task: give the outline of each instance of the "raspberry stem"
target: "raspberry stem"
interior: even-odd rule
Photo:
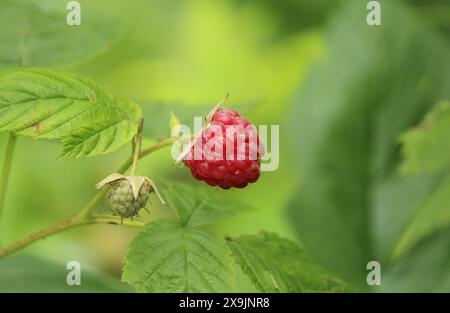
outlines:
[[[130,220],[122,220],[118,217],[106,215],[94,215],[87,218],[83,218],[78,215],[71,218],[65,220],[52,226],[34,233],[5,247],[0,250],[0,259],[14,252],[24,248],[34,242],[60,232],[76,227],[84,225],[97,224],[122,225],[126,226],[137,227],[143,227],[144,225],[142,222]]]
[[[143,117],[140,121],[138,129],[134,139],[134,149],[132,166],[131,170],[131,174],[133,177],[136,173],[137,165],[141,154],[142,134],[144,120]]]
[[[181,139],[183,139],[183,137],[172,137],[170,138],[166,138],[147,148],[142,150],[140,154],[139,159],[140,159],[160,149],[171,145],[177,141]],[[122,166],[118,169],[117,173],[121,173],[122,174],[127,171],[130,166],[132,166],[133,158],[134,157],[130,157],[129,159],[124,162]]]
[[[34,233],[5,247],[0,250],[0,258],[1,258],[7,255],[23,248],[36,241],[37,240],[45,238],[51,235],[76,226],[81,225],[79,221],[74,217],[68,219],[40,231]]]
[[[133,227],[140,228],[145,226],[145,223],[141,221],[137,220],[127,219],[122,219],[121,217],[112,215],[103,214],[99,214],[97,215],[93,215],[89,220],[90,223],[95,224],[104,224],[117,225],[121,225]]]
[[[92,213],[100,202],[102,201],[107,193],[106,189],[97,193],[85,207],[76,215],[68,219],[32,234],[20,240],[14,242],[0,249],[0,259],[29,245],[36,241],[69,229],[79,226],[91,224],[122,224],[120,225],[139,227],[143,226],[142,222],[127,220],[121,221],[120,217],[116,217],[104,215],[93,215]],[[140,159],[158,150],[171,145],[183,137],[172,137],[163,140],[141,151],[138,157]],[[132,166],[134,156],[124,162],[117,172],[122,174]]]
[[[1,227],[2,216],[7,188],[9,177],[11,170],[12,161],[17,138],[13,133],[10,133],[9,136],[6,150],[5,155],[4,163],[1,177],[0,186],[0,225]],[[2,237],[0,232],[0,239]]]

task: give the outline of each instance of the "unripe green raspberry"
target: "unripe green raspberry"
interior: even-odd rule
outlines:
[[[118,215],[124,218],[131,218],[138,215],[140,210],[145,207],[149,199],[149,194],[154,191],[160,199],[161,203],[165,204],[164,200],[163,200],[152,181],[148,177],[140,176],[126,176],[116,173],[111,175],[110,175],[96,185],[97,189],[101,189],[106,185],[110,186],[106,200],[109,207],[114,215]]]
[[[135,199],[133,192],[130,182],[126,179],[121,179],[114,182],[110,184],[111,186],[107,196],[107,203],[112,212],[115,214],[125,218],[132,217],[138,215],[139,211],[146,206],[149,199],[149,195],[153,190],[150,184],[146,181],[141,186],[137,197]]]

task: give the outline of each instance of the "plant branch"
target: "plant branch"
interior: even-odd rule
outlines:
[[[172,138],[167,138],[162,140],[147,148],[142,150],[140,154],[139,159],[140,159],[160,149],[170,145],[181,139],[183,139],[183,137],[170,137]],[[132,165],[133,159],[131,156],[129,159],[124,162],[117,172],[122,174],[128,170]]]
[[[104,214],[96,214],[98,215],[94,215],[90,218],[89,219],[89,223],[94,224],[99,224],[120,225],[133,227],[140,228],[145,226],[145,224],[143,221],[130,219],[123,219],[117,216]]]
[[[80,221],[77,217],[73,217],[56,224],[52,226],[32,234],[5,247],[0,250],[0,259],[12,253],[25,247],[38,240],[45,238],[49,236],[63,231],[83,224],[81,219]]]
[[[104,198],[106,196],[107,190],[108,189],[104,189],[98,192],[97,192],[95,196],[91,199],[87,206],[82,209],[77,215],[80,219],[84,219],[90,216],[97,206]]]
[[[42,230],[32,234],[5,247],[0,249],[0,259],[31,244],[32,243],[39,240],[74,227],[91,224],[111,224],[137,227],[141,227],[145,224],[140,221],[130,220],[126,219],[122,220],[118,217],[107,215],[93,215],[92,213],[105,196],[106,194],[106,190],[102,190],[95,195],[87,205],[75,216]],[[139,155],[139,159],[144,157],[162,148],[169,146],[181,138],[179,137],[174,137],[165,139],[141,151]],[[134,159],[130,158],[124,162],[117,172],[123,173],[131,167]]]
[[[12,161],[16,142],[17,138],[12,132],[9,135],[4,161],[2,173],[0,180],[0,223],[1,225],[2,216],[4,205],[9,177],[11,170]]]
[[[137,133],[135,136],[134,141],[133,161],[132,163],[131,174],[133,177],[136,173],[136,172],[138,161],[140,157],[141,152],[142,136],[142,132],[144,119],[142,118],[139,125]]]
[[[146,224],[140,221],[130,220],[124,220],[122,221],[119,217],[107,215],[96,215],[89,217],[83,218],[78,215],[71,218],[65,220],[52,226],[39,231],[32,234],[5,247],[0,250],[0,259],[29,245],[34,242],[45,238],[51,235],[59,233],[72,228],[84,225],[97,224],[119,225],[135,227],[142,227]]]

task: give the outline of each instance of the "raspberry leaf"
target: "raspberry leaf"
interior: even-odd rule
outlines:
[[[407,176],[402,179],[417,180],[417,177],[421,178],[420,190],[428,190],[427,196],[422,198],[415,213],[403,227],[391,252],[391,258],[395,260],[423,238],[450,225],[450,177],[447,172],[450,165],[450,147],[448,136],[450,129],[450,102],[443,102],[428,114],[418,126],[406,132],[402,137],[404,160],[400,168],[403,175],[414,175],[414,177]],[[438,178],[433,181],[432,188],[426,188],[427,184],[424,181],[423,177],[431,176],[435,172],[439,172]],[[416,195],[417,191],[407,193],[409,198]]]
[[[450,228],[447,227],[441,231],[436,232],[427,240],[422,240],[418,242],[393,263],[391,267],[387,268],[382,275],[382,283],[378,290],[380,292],[399,292],[403,293],[412,292],[420,292],[424,293],[432,291],[435,292],[448,293],[450,286],[450,280],[448,276],[450,260],[448,249],[450,234]]]
[[[73,64],[106,51],[109,47],[111,42],[118,39],[122,32],[122,25],[116,21],[98,14],[92,19],[93,15],[83,15],[81,26],[67,26],[65,4],[56,0],[48,7],[35,2],[19,0],[1,0],[0,5],[0,40],[1,44],[0,55],[0,67],[21,67],[54,66]]]
[[[245,235],[235,238],[227,238],[227,243],[236,261],[240,266],[244,272],[258,289],[263,292],[328,292],[332,291],[339,292],[348,291],[349,287],[338,279],[334,278],[308,256],[303,249],[296,244],[273,233],[263,231],[256,235]]]
[[[391,258],[396,259],[408,250],[421,239],[439,230],[443,230],[450,225],[450,175],[439,183],[434,185],[431,193],[423,200],[422,204],[417,207],[417,210],[410,220],[406,223],[395,244],[392,251]]]
[[[237,200],[225,195],[219,189],[215,192],[208,191],[203,188],[196,188],[186,184],[174,183],[168,189],[164,190],[164,194],[167,201],[170,206],[174,211],[181,224],[192,226],[196,226],[213,223],[233,216],[246,211],[250,209],[248,205],[244,204]]]
[[[137,131],[137,124],[141,115],[139,106],[133,102],[114,98],[88,79],[64,72],[44,69],[27,69],[15,72],[0,80],[0,131],[10,131],[18,135],[29,136],[36,139],[48,139],[61,141],[64,146],[62,157],[71,158],[76,158],[99,155],[115,151],[130,141]]]
[[[401,167],[402,174],[415,174],[437,170],[450,166],[450,142],[449,138],[450,130],[450,102],[442,102],[435,109],[428,114],[418,126],[406,132],[401,138],[403,145],[403,149],[404,160]]]
[[[399,149],[399,138],[403,132],[414,126],[435,103],[450,96],[448,85],[450,78],[449,48],[446,42],[422,23],[404,2],[397,1],[381,1],[383,10],[390,13],[383,16],[383,27],[370,27],[361,20],[361,12],[365,10],[365,3],[356,1],[346,4],[331,22],[327,38],[329,49],[328,57],[315,69],[302,87],[292,112],[290,132],[298,171],[291,174],[301,178],[301,185],[296,192],[289,209],[290,216],[301,239],[313,257],[326,267],[356,286],[366,288],[367,264],[368,260],[377,260],[388,267],[386,261],[402,230],[423,202],[414,192],[418,185],[397,178],[401,156]],[[403,191],[394,196],[388,195],[387,187]],[[422,264],[424,272],[430,264]]]
[[[213,234],[194,228],[184,226],[174,219],[169,220],[162,220],[148,224],[145,228],[132,242],[125,258],[125,263],[122,280],[130,284],[140,292],[229,292],[235,289],[235,276],[232,259],[226,246],[222,239]]]

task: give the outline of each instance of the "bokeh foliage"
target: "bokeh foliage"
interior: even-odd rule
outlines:
[[[409,152],[419,148],[411,132],[440,101],[449,99],[449,4],[444,0],[382,1],[382,27],[370,27],[365,24],[365,1],[298,0],[262,1],[162,1],[132,0],[125,5],[120,1],[80,0],[87,27],[92,27],[95,33],[105,31],[107,42],[95,38],[80,40],[74,29],[65,29],[65,1],[44,0],[38,5],[53,18],[33,20],[33,29],[63,29],[63,33],[48,33],[48,45],[55,35],[70,39],[64,47],[68,52],[69,66],[57,51],[54,64],[41,64],[38,54],[23,65],[60,67],[91,78],[108,91],[140,103],[147,123],[145,145],[169,134],[168,121],[172,110],[187,120],[190,114],[204,113],[229,91],[229,105],[245,105],[249,119],[256,123],[281,125],[281,162],[278,171],[263,173],[259,182],[244,190],[231,190],[225,194],[254,208],[228,221],[209,225],[205,229],[234,236],[268,230],[298,242],[328,270],[364,289],[367,261],[378,260],[382,263],[382,291],[450,291],[448,212],[448,164],[418,173],[405,173],[399,170],[401,164],[417,163],[401,153],[402,139],[411,145]],[[61,148],[52,142],[19,138],[1,231],[3,242],[9,242],[75,213],[95,193],[94,184],[113,171],[130,153],[126,147],[116,153],[84,160],[57,159]],[[32,245],[13,259],[0,261],[0,289],[6,291],[14,279],[14,290],[33,291],[72,291],[61,285],[67,261],[75,259],[88,267],[92,275],[90,291],[130,290],[119,282],[123,256],[136,231],[108,226],[96,226],[71,231]],[[173,165],[167,149],[142,161],[138,170],[149,177],[192,181],[186,170]],[[8,27],[0,27],[0,75],[9,72],[16,62],[12,56],[21,44]],[[155,204],[147,220],[174,216],[168,208]],[[237,267],[239,290],[254,290]],[[10,0],[0,2],[0,17],[12,5]],[[0,156],[5,148],[6,134],[0,132]],[[430,157],[440,156],[439,143]],[[90,56],[83,64],[77,57],[85,54]],[[20,276],[21,268],[27,269],[30,274]],[[52,267],[57,269],[46,276],[44,272]],[[35,1],[28,0],[19,2],[26,6]],[[431,129],[421,137],[440,130]],[[12,24],[24,21],[18,17]]]

